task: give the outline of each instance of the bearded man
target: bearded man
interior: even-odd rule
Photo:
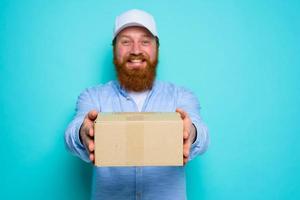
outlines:
[[[170,83],[160,82],[155,79],[158,61],[159,43],[159,39],[154,18],[149,13],[139,10],[129,10],[116,18],[113,39],[113,45],[114,63],[118,80],[111,81],[103,85],[99,85],[85,90],[80,95],[77,102],[75,117],[68,127],[65,133],[65,141],[70,151],[85,161],[90,162],[94,162],[94,121],[99,113],[104,112],[176,112],[180,113],[184,125],[183,136],[183,159],[184,165],[189,161],[206,150],[209,142],[209,137],[207,129],[203,123],[199,114],[200,108],[197,98],[189,91],[181,87],[178,87]],[[93,167],[93,178],[92,199],[106,199],[113,200],[132,199],[167,200],[186,199],[185,173],[184,166],[174,167],[150,167]]]

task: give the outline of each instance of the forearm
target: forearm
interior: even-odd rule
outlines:
[[[187,90],[183,89],[182,89],[179,94],[178,100],[179,99],[181,100],[179,101],[178,102],[178,107],[181,108],[187,112],[190,118],[193,125],[192,136],[193,137],[194,137],[192,141],[193,141],[190,149],[189,160],[191,160],[197,156],[205,152],[208,146],[209,142],[209,135],[208,130],[205,124],[204,124],[200,115],[200,105],[198,100],[195,95]]]
[[[80,140],[79,135],[79,131],[84,118],[85,117],[76,117],[69,125],[65,132],[65,142],[66,146],[71,153],[77,156],[83,160],[87,162],[90,162],[87,151]]]
[[[192,144],[196,141],[197,135],[197,130],[194,124],[192,122],[191,136],[190,135],[192,143]]]
[[[193,123],[193,124],[195,128],[195,137],[192,144],[190,151],[190,155],[189,160],[191,160],[197,156],[198,155],[203,154],[206,150],[208,146],[209,142],[209,135],[207,127],[203,123],[195,122],[197,123]]]
[[[90,162],[88,153],[85,147],[81,141],[80,142],[80,137],[79,135],[80,129],[85,117],[88,113],[89,111],[93,110],[100,111],[100,107],[97,103],[97,99],[99,95],[97,91],[97,88],[90,88],[92,89],[87,89],[80,94],[77,100],[76,107],[76,115],[65,131],[65,142],[67,147],[70,151],[72,153],[76,155],[86,162]]]

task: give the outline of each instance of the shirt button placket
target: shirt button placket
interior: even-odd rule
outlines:
[[[136,167],[136,200],[141,200],[142,198],[142,182],[143,184],[142,175],[142,167]]]
[[[136,200],[141,200],[141,195],[138,191],[136,194]]]

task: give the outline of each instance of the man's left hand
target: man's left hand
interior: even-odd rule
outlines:
[[[193,125],[189,116],[185,111],[179,108],[178,107],[175,111],[179,113],[183,121],[183,164],[185,165],[188,161],[191,146],[195,139],[196,135],[196,131],[194,125]]]

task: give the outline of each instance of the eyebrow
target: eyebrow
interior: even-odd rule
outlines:
[[[143,34],[142,37],[152,38],[153,37],[149,34]],[[132,38],[128,35],[120,35],[119,38],[124,38],[122,37],[130,38]]]

